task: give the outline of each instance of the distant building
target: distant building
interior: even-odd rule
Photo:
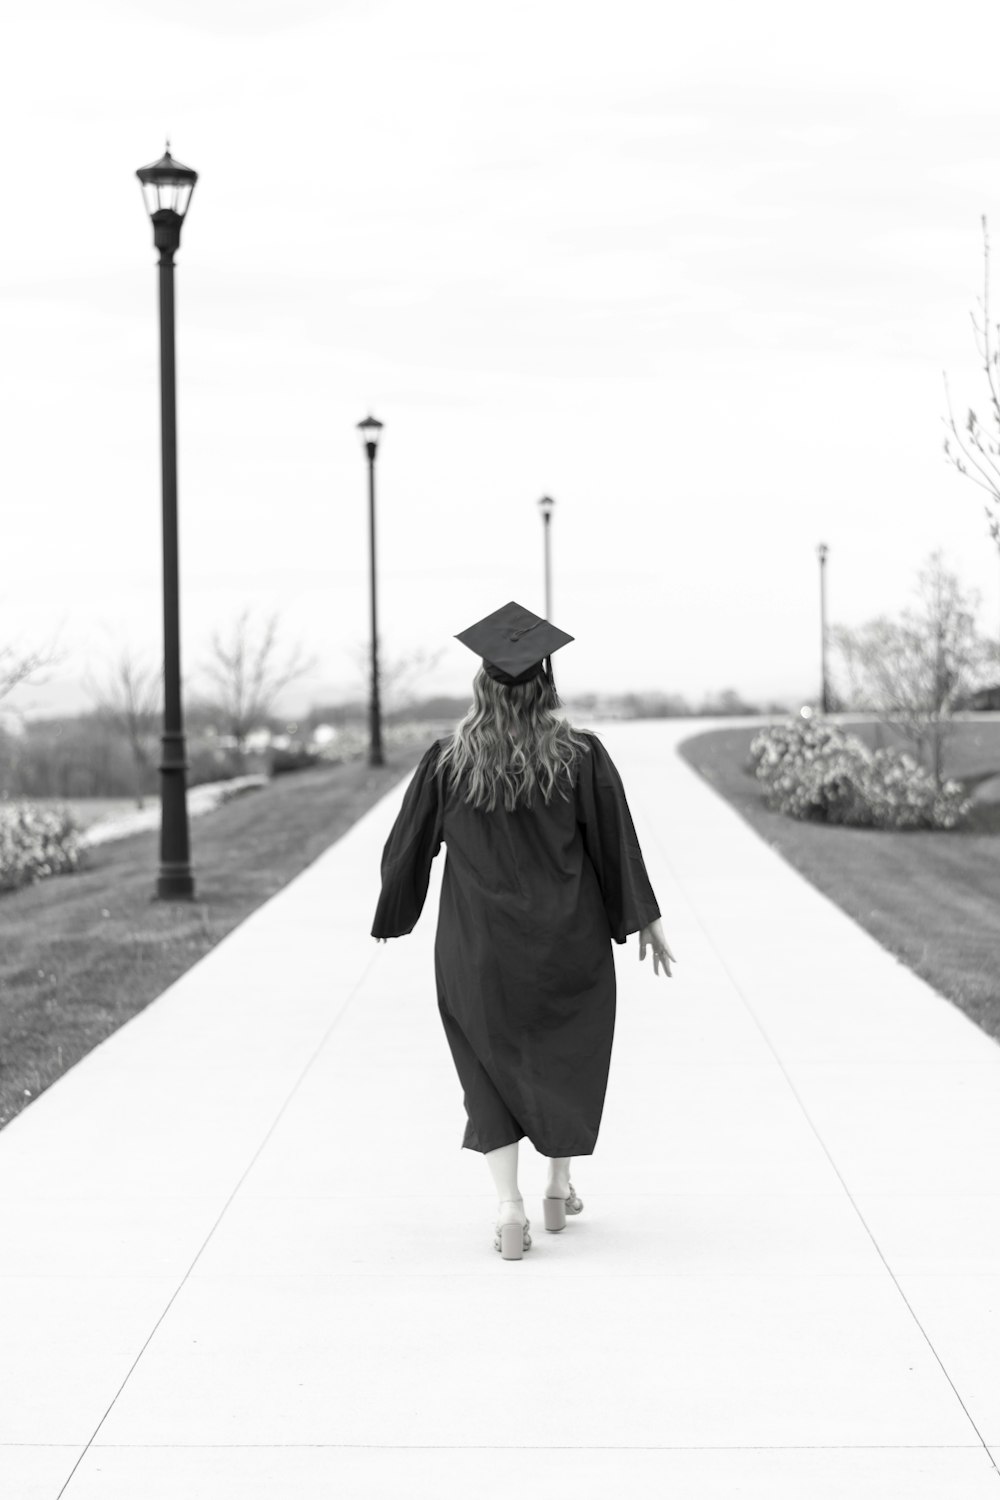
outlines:
[[[979,689],[970,695],[965,706],[969,711],[1000,711],[1000,683]]]

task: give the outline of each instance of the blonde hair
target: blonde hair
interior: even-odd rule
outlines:
[[[546,805],[557,787],[564,799],[570,798],[571,770],[580,755],[590,749],[585,738],[554,710],[562,706],[551,677],[539,677],[518,685],[504,686],[489,676],[481,666],[473,681],[474,703],[439,756],[438,769],[450,768],[450,786],[455,789],[466,772],[469,779],[464,801],[475,808],[493,811],[501,793],[505,810],[512,811],[519,806],[530,807],[535,789],[540,789]]]

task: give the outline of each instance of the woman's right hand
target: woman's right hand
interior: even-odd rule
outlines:
[[[661,964],[667,977],[671,977],[670,961],[677,962],[668,945],[663,929],[661,919],[657,918],[647,926],[641,929],[639,936],[639,955],[640,961],[644,960],[647,945],[652,945],[654,975],[659,973]]]

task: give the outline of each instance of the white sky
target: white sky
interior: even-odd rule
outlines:
[[[555,497],[553,620],[577,638],[556,660],[561,691],[658,689],[692,696],[731,686],[752,697],[816,694],[819,650],[817,542],[828,542],[829,619],[853,624],[911,603],[917,570],[934,546],[982,598],[981,627],[1000,629],[1000,564],[977,491],[942,455],[945,369],[958,415],[987,404],[969,316],[982,292],[981,214],[990,218],[1000,307],[1000,6],[886,3],[668,5],[662,0],[507,0],[503,7],[457,0],[117,0],[35,4],[3,19],[0,80],[6,207],[0,282],[3,482],[0,632],[27,645],[57,637],[67,656],[47,685],[19,699],[30,712],[82,706],[84,664],[97,672],[125,640],[153,661],[160,651],[160,480],[156,257],[134,169],[171,150],[200,173],[177,260],[179,456],[184,666],[192,680],[212,632],[247,606],[281,613],[285,638],[319,655],[317,671],[286,699],[287,710],[361,688],[353,656],[368,638],[366,468],[355,424],[371,409],[386,425],[378,464],[380,627],[385,655],[446,648],[427,691],[464,692],[477,663],[453,634],[509,599],[543,610],[541,494]]]

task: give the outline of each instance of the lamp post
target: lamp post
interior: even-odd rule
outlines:
[[[825,574],[828,549],[827,544],[819,543],[818,554],[820,566],[820,603],[821,625],[821,708],[824,716],[829,713],[829,694],[827,660],[826,592],[826,583]]]
[[[136,171],[154,230],[154,246],[160,251],[159,270],[164,649],[164,715],[162,736],[160,864],[155,893],[159,898],[193,898],[194,880],[190,864],[186,782],[187,761],[181,698],[179,609],[176,424],[173,257],[179,247],[181,228],[198,174],[171,158],[168,141],[163,158]]]
[[[369,522],[371,637],[370,734],[369,766],[382,766],[384,762],[382,743],[379,690],[376,585],[375,494],[375,460],[382,423],[370,415],[356,425],[362,433],[369,466]]]
[[[550,538],[551,518],[555,503],[551,497],[543,496],[538,502],[543,520],[544,544],[545,605],[545,618],[551,620],[551,571]]]

